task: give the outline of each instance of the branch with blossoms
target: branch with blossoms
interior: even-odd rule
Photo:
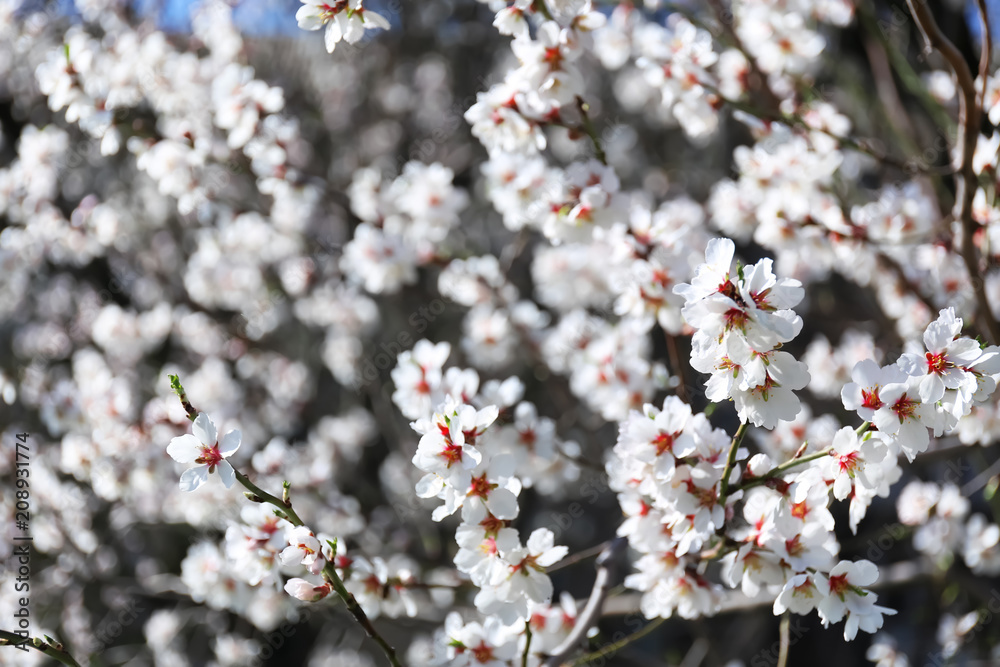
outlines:
[[[290,544],[280,555],[283,564],[300,563],[308,567],[311,572],[322,576],[324,583],[318,586],[299,578],[290,579],[285,585],[285,592],[303,601],[317,602],[334,591],[368,635],[380,648],[392,667],[402,667],[394,649],[375,628],[354,595],[345,586],[333,561],[338,552],[336,538],[323,546],[313,533],[298,516],[292,506],[289,482],[284,482],[282,495],[280,499],[260,489],[226,460],[239,449],[241,437],[240,431],[234,430],[219,438],[214,424],[207,415],[196,411],[188,399],[178,376],[170,375],[170,383],[181,402],[189,419],[193,422],[193,433],[173,438],[166,451],[176,462],[199,464],[181,474],[180,485],[182,490],[193,491],[207,481],[210,474],[217,472],[228,490],[236,480],[247,489],[246,498],[252,502],[269,504],[275,507],[274,514],[294,526],[289,538]]]

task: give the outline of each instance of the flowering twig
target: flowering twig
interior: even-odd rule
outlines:
[[[25,637],[9,631],[0,630],[0,646],[30,647],[65,665],[72,667],[80,667],[79,663],[65,650],[62,644],[48,637],[44,639],[36,637]]]
[[[700,84],[715,95],[725,104],[765,121],[778,122],[810,131],[814,131],[828,136],[844,146],[868,155],[880,162],[907,172],[918,171],[927,172],[932,171],[925,167],[916,165],[912,162],[896,158],[874,148],[867,139],[855,138],[838,134],[822,127],[813,127],[800,117],[795,115],[778,112],[770,112],[746,103],[726,97],[717,89],[707,84]]]
[[[189,420],[193,422],[197,416],[197,412],[188,399],[185,391],[177,375],[168,375],[171,387],[180,400]]]
[[[810,455],[797,458],[793,458],[777,466],[766,473],[757,477],[747,480],[738,486],[738,490],[744,490],[765,484],[770,480],[775,478],[785,473],[791,468],[823,458],[831,454],[833,448],[828,448]]]
[[[346,589],[332,561],[327,561],[322,570],[322,577],[346,604],[347,608],[366,632],[380,647],[393,667],[402,667],[395,653],[395,649],[379,634],[351,592]],[[294,510],[290,498],[290,486],[287,481],[283,485],[283,498],[279,498],[264,491],[254,484],[243,474],[234,468],[236,480],[248,490],[247,497],[251,502],[268,503],[274,506],[277,514],[296,527],[304,526],[304,523]],[[178,376],[171,374],[170,379],[172,387],[179,397],[190,419],[194,421],[198,413],[187,399]]]
[[[975,83],[968,65],[960,51],[941,31],[935,20],[928,4],[914,0],[906,1],[926,43],[926,52],[937,49],[955,72],[960,91],[958,135],[956,139],[958,168],[955,172],[955,203],[952,214],[962,225],[961,253],[976,297],[980,327],[993,344],[1000,342],[1000,325],[992,315],[985,289],[985,283],[980,276],[979,261],[973,237],[978,226],[972,215],[972,205],[975,194],[977,181],[973,161],[976,145],[978,141],[981,110],[977,98]]]
[[[352,593],[347,590],[338,574],[332,561],[327,561],[322,571],[323,578],[346,604],[347,608],[366,632],[380,647],[393,667],[403,667],[395,653],[395,649],[378,633]]]
[[[598,568],[595,580],[591,593],[583,610],[578,617],[572,631],[550,654],[548,659],[545,663],[546,667],[558,667],[564,659],[570,653],[582,642],[590,628],[596,624],[601,614],[604,602],[616,573],[617,555],[627,544],[626,538],[618,537],[613,540],[604,548],[596,562]]]
[[[829,447],[820,451],[807,456],[802,456],[802,453],[807,443],[803,444],[792,458],[770,470],[766,473],[745,481],[738,486],[739,490],[745,490],[757,486],[765,484],[770,480],[780,476],[792,468],[807,463],[829,456],[833,452],[833,448]],[[858,436],[864,435],[871,427],[871,423],[866,421],[855,431]]]
[[[248,490],[247,498],[253,502],[266,502],[276,507],[278,511],[282,513],[284,518],[295,526],[301,526],[305,524],[297,515],[292,507],[290,500],[285,501],[274,496],[264,491],[251,482],[247,477],[233,467],[234,469],[237,481]],[[288,487],[284,487],[287,492]]]

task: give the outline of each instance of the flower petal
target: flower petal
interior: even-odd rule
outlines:
[[[182,491],[193,491],[206,482],[208,478],[208,469],[207,465],[201,465],[187,470],[181,475],[179,485]]]
[[[227,489],[232,487],[235,482],[235,471],[231,464],[226,461],[221,461],[217,466],[218,471],[223,483]]]
[[[192,429],[193,433],[203,444],[211,446],[215,444],[217,440],[217,432],[215,424],[212,421],[205,413],[199,413],[194,422]]]
[[[220,454],[227,458],[237,451],[241,443],[241,430],[231,430],[220,440],[219,445]]]
[[[167,453],[176,461],[180,463],[193,463],[201,454],[203,445],[198,438],[190,434],[184,434],[184,435],[173,438],[167,447]]]

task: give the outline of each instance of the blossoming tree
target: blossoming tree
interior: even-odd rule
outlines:
[[[988,624],[999,605],[1000,272],[1000,90],[986,2],[970,2],[967,13],[933,3],[746,0],[695,2],[564,0],[305,1],[284,10],[297,39],[243,35],[242,6],[207,0],[193,8],[190,28],[169,30],[138,6],[114,0],[77,0],[73,6],[0,0],[0,265],[2,448],[34,437],[30,469],[12,454],[0,463],[10,544],[30,541],[30,576],[13,566],[0,577],[0,664],[266,664],[529,667],[596,664],[787,664],[794,650],[900,667],[911,660],[1000,659],[1000,638]]]

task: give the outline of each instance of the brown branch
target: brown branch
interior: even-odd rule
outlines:
[[[766,109],[774,113],[780,113],[780,101],[769,85],[767,76],[759,67],[755,59],[749,52],[734,29],[735,17],[731,9],[726,9],[720,0],[708,0],[708,4],[712,7],[723,30],[736,49],[742,53],[748,64],[750,84],[755,84],[756,91],[759,95]]]
[[[972,216],[972,204],[977,186],[977,180],[973,165],[973,157],[978,139],[981,113],[974,81],[970,68],[959,50],[941,31],[934,18],[928,3],[918,0],[906,0],[909,8],[926,42],[926,51],[938,50],[955,72],[960,91],[959,102],[958,135],[956,139],[958,169],[955,173],[955,203],[953,211],[954,218],[962,223],[961,253],[974,289],[978,308],[977,324],[984,335],[994,344],[1000,342],[1000,326],[991,313],[974,238],[978,225]]]
[[[688,389],[686,375],[684,367],[684,362],[679,352],[677,338],[664,329],[664,336],[667,347],[668,355],[674,373],[677,377],[679,382],[676,393],[678,397],[684,402],[690,404],[691,400]]]
[[[992,47],[992,41],[987,9],[985,0],[977,0],[977,5],[982,26],[981,47],[979,70],[979,77],[981,80],[980,96],[978,100],[978,105],[981,110],[985,100],[991,55]]]
[[[919,286],[913,283],[906,274],[904,269],[896,260],[882,252],[876,253],[876,259],[880,262],[890,271],[894,274],[903,287],[913,294],[917,298],[929,309],[932,319],[940,308],[934,304],[930,297],[923,293]]]

